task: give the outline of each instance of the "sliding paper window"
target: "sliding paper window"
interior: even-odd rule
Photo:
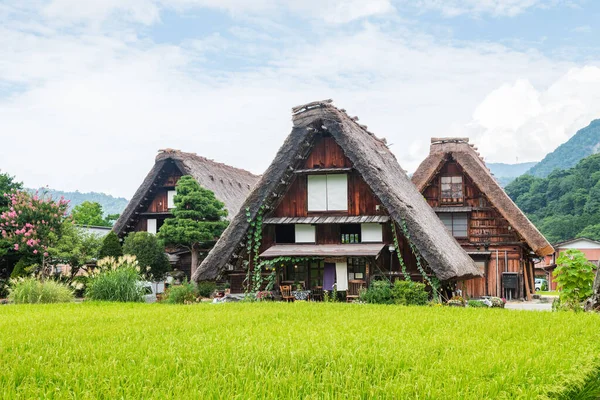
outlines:
[[[348,182],[346,174],[331,174],[327,175],[308,175],[308,211],[347,211],[348,207]]]

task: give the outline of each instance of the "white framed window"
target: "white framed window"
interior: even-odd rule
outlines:
[[[361,242],[366,243],[370,242],[375,243],[383,242],[383,234],[382,225],[378,223],[362,223],[361,226]]]
[[[149,233],[156,234],[157,232],[157,220],[155,219],[148,219],[147,222],[147,232]]]
[[[468,218],[467,213],[438,213],[439,217],[444,224],[448,230],[454,237],[463,238],[468,237]]]
[[[308,211],[348,211],[348,181],[347,174],[329,174],[325,175],[308,175]]]
[[[174,198],[176,194],[176,190],[169,190],[167,193],[167,208],[170,209],[175,208]]]
[[[295,224],[295,243],[315,243],[316,239],[315,226],[308,224]]]

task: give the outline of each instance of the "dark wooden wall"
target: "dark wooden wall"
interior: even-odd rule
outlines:
[[[377,211],[376,206],[381,204],[369,187],[357,171],[350,171],[348,175],[348,212],[334,212],[337,214],[354,216],[367,215],[383,215],[382,208]],[[308,169],[329,168],[348,168],[352,167],[350,160],[344,155],[343,151],[331,137],[317,138],[312,150],[303,166]],[[307,203],[307,175],[302,174],[296,176],[272,215],[276,217],[303,217],[308,216]]]
[[[464,203],[457,205],[443,205],[444,209],[459,206],[466,206],[474,208],[468,214],[468,238],[457,240],[465,250],[471,252],[488,251],[492,253],[485,268],[486,278],[474,279],[464,282],[464,288],[470,296],[479,296],[487,294],[502,296],[502,292],[497,289],[502,276],[502,272],[512,272],[523,273],[524,268],[529,268],[527,257],[518,234],[508,222],[493,206],[485,196],[456,162],[450,160],[444,165],[430,184],[422,193],[431,207],[442,207],[440,200],[440,177],[462,175],[463,179],[463,189]],[[498,262],[496,262],[496,251],[498,251]],[[498,265],[498,272],[496,275],[496,265]]]

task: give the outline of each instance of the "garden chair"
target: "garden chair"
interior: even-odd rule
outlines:
[[[313,288],[311,292],[311,299],[314,301],[323,301],[323,287],[321,286],[317,286]]]
[[[287,302],[292,301],[292,303],[295,299],[295,298],[292,294],[291,286],[287,285],[283,285],[281,286],[280,287],[280,293],[281,291],[282,300]]]
[[[351,302],[357,300],[358,300],[360,294],[361,288],[362,290],[365,286],[366,282],[362,280],[350,280],[348,283],[348,288],[346,296],[346,300],[347,302]]]

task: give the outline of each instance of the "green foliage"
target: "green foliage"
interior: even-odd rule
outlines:
[[[198,288],[192,283],[185,281],[180,285],[175,285],[168,288],[165,293],[165,297],[163,298],[162,302],[170,304],[188,304],[196,301],[198,294]]]
[[[154,234],[146,232],[131,232],[126,236],[123,248],[123,253],[135,256],[140,266],[145,270],[149,267],[149,271],[155,281],[163,279],[165,275],[171,268],[164,247]]]
[[[101,248],[100,247],[98,258],[112,257],[119,257],[123,255],[123,250],[119,238],[115,232],[111,231],[103,238]]]
[[[392,288],[391,292],[394,303],[404,305],[426,305],[429,299],[429,295],[425,289],[426,285],[420,282],[396,280]]]
[[[560,255],[556,262],[557,266],[553,272],[553,276],[557,284],[557,288],[560,292],[559,299],[561,308],[577,309],[581,308],[580,304],[591,296],[593,291],[594,271],[594,265],[586,259],[585,255],[580,250],[570,249]]]
[[[68,220],[63,222],[59,229],[59,239],[55,244],[48,248],[48,253],[50,258],[50,262],[54,265],[59,264],[68,264],[71,268],[71,276],[75,276],[80,269],[85,267],[85,265],[99,258],[98,256],[102,239],[96,235],[87,232],[72,223]]]
[[[14,177],[9,175],[6,173],[1,173],[0,169],[0,214],[8,208],[9,202],[9,198],[3,195],[11,193],[17,190],[22,190],[22,183],[16,182]]]
[[[391,286],[389,282],[385,280],[372,282],[369,288],[361,294],[360,300],[367,303],[378,304],[393,304],[394,302]]]
[[[488,307],[483,301],[479,300],[469,300],[468,299],[467,304],[469,307],[480,308],[486,308]]]
[[[583,159],[573,169],[553,171],[547,178],[540,178],[529,175],[519,177],[505,188],[506,192],[527,215],[550,242],[557,242],[566,240],[576,237],[587,237],[600,241],[600,154],[595,154]]]
[[[74,207],[71,213],[74,222],[79,225],[88,226],[113,226],[103,216],[102,206],[96,202],[84,201],[84,202]]]
[[[197,287],[197,289],[198,295],[204,298],[208,298],[212,295],[216,288],[216,283],[209,281],[205,281],[203,282],[198,282]]]
[[[559,398],[578,399],[584,381],[598,376],[600,345],[598,330],[600,315],[580,313],[506,312],[473,308],[427,307],[393,307],[389,306],[300,302],[289,304],[276,302],[183,305],[102,303],[82,303],[36,306],[0,306],[0,324],[2,340],[0,379],[3,397],[8,399],[117,398],[132,399],[177,398],[212,399],[234,397],[244,399],[416,399],[518,399]],[[573,390],[566,398],[560,394]]]
[[[44,280],[42,281],[32,277],[20,278],[11,280],[8,299],[17,304],[55,303],[64,302],[69,302],[74,299],[73,292],[65,284],[51,280]]]
[[[528,171],[529,174],[538,177],[546,177],[556,170],[563,170],[574,167],[581,159],[597,152],[597,148],[600,141],[600,120],[594,120],[586,127],[581,129],[570,139],[548,155],[541,161]]]
[[[129,302],[143,302],[144,288],[141,283],[144,279],[140,272],[140,268],[135,258],[130,256],[125,256],[118,259],[109,258],[103,259],[98,262],[98,270],[94,272],[88,281],[85,295],[89,300],[104,301]]]
[[[20,278],[29,276],[32,272],[29,267],[30,267],[30,263],[28,261],[26,257],[22,257],[15,265],[12,272],[11,273],[10,277],[13,278]]]
[[[160,229],[159,236],[165,243],[179,245],[191,248],[196,244],[216,241],[228,224],[224,218],[227,216],[227,211],[223,209],[224,204],[216,198],[213,192],[200,186],[192,176],[184,176],[179,179],[176,188],[177,192],[174,198],[175,207],[172,212],[174,218],[167,219]]]

